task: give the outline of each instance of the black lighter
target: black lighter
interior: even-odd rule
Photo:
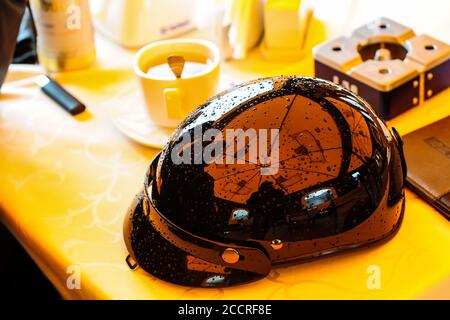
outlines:
[[[68,92],[55,81],[48,76],[42,75],[36,79],[37,84],[40,86],[42,91],[59,105],[72,115],[76,115],[82,112],[86,109],[85,105]]]

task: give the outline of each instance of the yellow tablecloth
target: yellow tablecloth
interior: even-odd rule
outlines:
[[[133,52],[122,49],[97,35],[97,47],[100,64],[90,70],[61,74],[56,78],[78,97],[87,103],[89,113],[73,118],[58,107],[33,86],[16,88],[5,86],[0,97],[0,218],[21,242],[46,275],[65,298],[185,299],[208,298],[241,299],[272,299],[359,298],[367,299],[390,298],[410,298],[436,296],[450,298],[450,224],[440,214],[411,191],[406,192],[406,212],[402,227],[394,238],[385,244],[286,268],[274,269],[266,279],[246,285],[224,289],[196,289],[177,286],[159,280],[141,270],[130,271],[124,260],[127,254],[122,238],[122,223],[125,212],[133,197],[141,187],[146,167],[158,150],[141,147],[122,135],[112,124],[110,114],[118,107],[123,107],[142,100],[137,81],[130,66]],[[309,54],[304,60],[294,64],[264,62],[258,51],[253,51],[247,60],[223,64],[222,71],[224,81],[241,81],[267,75],[286,74],[313,75],[312,58]],[[413,109],[390,122],[402,135],[450,114],[450,89],[423,105]],[[381,289],[367,288],[368,266],[378,266],[381,273]],[[81,287],[72,289],[66,283],[74,268],[81,273]],[[20,74],[10,74],[10,79]]]

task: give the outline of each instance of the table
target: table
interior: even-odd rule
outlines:
[[[266,279],[250,284],[224,289],[203,289],[182,287],[161,281],[141,270],[130,271],[124,260],[127,254],[122,238],[122,223],[125,212],[133,197],[141,188],[145,171],[150,160],[159,150],[141,147],[124,136],[112,125],[110,114],[115,108],[142,100],[136,79],[131,68],[131,60],[134,52],[119,47],[97,34],[98,64],[89,70],[60,74],[55,78],[88,105],[89,111],[75,118],[71,117],[32,86],[10,87],[4,86],[0,98],[0,219],[11,230],[64,298],[75,299],[317,299],[341,298],[346,299],[398,299],[428,297],[450,297],[450,224],[435,210],[410,190],[406,190],[406,210],[403,224],[396,236],[385,244],[290,267],[274,269]],[[222,65],[223,81],[239,82],[257,77],[281,74],[313,75],[312,57],[309,53],[303,60],[290,65],[263,61],[259,50],[254,50],[245,61],[233,61]],[[450,89],[419,107],[415,108],[388,122],[403,134],[447,116],[449,112]],[[371,266],[379,267],[381,278],[381,288],[372,290],[366,284]],[[442,21],[425,30],[438,30],[444,41],[450,41],[450,25],[445,30]],[[21,66],[14,66],[8,77],[10,81],[29,75]],[[415,20],[412,14],[406,16],[399,10],[390,12],[391,18]],[[322,40],[326,33],[317,21],[316,32],[312,42]],[[80,289],[72,280],[80,274]],[[347,25],[346,32],[356,25]]]

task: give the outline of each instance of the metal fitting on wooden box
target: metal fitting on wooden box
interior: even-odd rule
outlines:
[[[390,119],[432,97],[450,86],[450,45],[426,35],[417,36],[412,29],[386,18],[380,18],[358,28],[348,37],[340,37],[329,41],[314,48],[315,72],[316,77],[332,81],[361,96],[385,119]]]

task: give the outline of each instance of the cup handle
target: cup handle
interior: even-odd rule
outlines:
[[[182,104],[182,99],[183,93],[180,89],[174,88],[168,88],[164,89],[164,94],[166,109],[167,114],[170,119],[182,119],[184,115],[183,113]]]

